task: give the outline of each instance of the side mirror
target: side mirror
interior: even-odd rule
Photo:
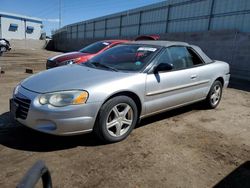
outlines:
[[[165,63],[161,63],[155,68],[154,72],[160,72],[169,71],[173,69],[173,64]]]

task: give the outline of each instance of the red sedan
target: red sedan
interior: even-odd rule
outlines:
[[[104,40],[106,41],[101,41],[93,43],[78,51],[74,52],[65,53],[54,57],[52,57],[47,60],[46,67],[48,69],[60,66],[69,64],[82,63],[87,61],[93,57],[112,47],[122,43],[128,42],[128,40]]]

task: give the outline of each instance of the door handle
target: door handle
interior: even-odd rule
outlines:
[[[196,79],[197,77],[197,75],[191,75],[190,79],[191,78],[192,79]]]

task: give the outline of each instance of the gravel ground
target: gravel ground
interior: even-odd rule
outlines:
[[[159,187],[214,187],[217,183],[219,187],[223,187],[227,184],[239,187],[250,187],[250,93],[233,89],[226,89],[223,94],[223,98],[217,110],[205,110],[200,103],[160,114],[143,120],[126,140],[115,144],[103,145],[91,134],[68,137],[59,137],[42,134],[26,128],[9,119],[8,102],[14,86],[20,81],[31,75],[24,73],[26,67],[32,68],[37,72],[45,69],[45,61],[48,57],[59,53],[42,50],[14,50],[0,57],[0,66],[6,71],[0,78],[0,187],[15,187],[29,167],[39,159],[44,160],[51,171],[54,187]]]

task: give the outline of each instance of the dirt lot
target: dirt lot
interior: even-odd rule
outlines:
[[[0,78],[0,183],[0,187],[14,187],[26,171],[36,160],[41,159],[45,161],[52,173],[53,182],[55,187],[212,187],[224,179],[224,183],[246,186],[250,186],[250,167],[249,163],[250,155],[250,93],[233,89],[225,89],[221,105],[215,110],[206,110],[199,104],[168,112],[143,120],[126,140],[117,144],[103,145],[96,140],[92,134],[70,137],[55,137],[35,132],[10,121],[8,110],[8,100],[12,93],[13,88],[19,81],[31,75],[24,73],[25,67],[33,67],[36,72],[45,69],[45,58],[58,53],[41,50],[32,51],[24,50],[15,50],[0,57],[0,65],[6,71]],[[234,173],[228,176],[233,170]],[[218,186],[223,187],[223,183]]]

